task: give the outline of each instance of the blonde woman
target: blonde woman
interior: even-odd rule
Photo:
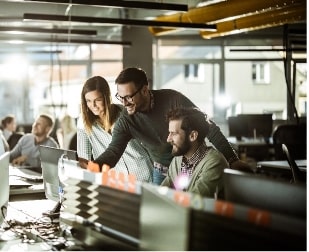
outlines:
[[[61,149],[71,149],[70,145],[74,136],[76,133],[77,132],[75,119],[69,115],[67,114],[66,114],[61,118],[60,123],[60,128],[57,129],[57,138]]]
[[[81,95],[81,117],[79,120],[77,128],[77,151],[81,167],[86,168],[89,160],[96,159],[108,146],[112,139],[113,127],[115,122],[124,109],[122,105],[112,103],[110,88],[106,80],[102,77],[98,76],[94,76],[86,81],[84,84]],[[127,174],[134,174],[139,181],[152,182],[152,162],[145,148],[140,143],[135,140],[131,140],[125,149],[121,150],[123,154],[121,158],[115,166],[114,169],[119,172],[123,172]]]

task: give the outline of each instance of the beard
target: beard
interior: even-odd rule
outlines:
[[[185,138],[184,142],[178,146],[174,144],[172,144],[172,155],[175,156],[179,156],[184,155],[189,151],[190,147],[190,142],[188,137],[186,138]]]

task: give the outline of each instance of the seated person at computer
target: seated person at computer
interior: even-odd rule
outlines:
[[[229,167],[229,164],[221,153],[212,147],[206,146],[205,139],[209,130],[209,125],[205,119],[206,115],[196,108],[180,108],[169,111],[167,117],[169,124],[169,134],[167,140],[172,146],[172,155],[174,156],[168,170],[167,176],[160,185],[163,186],[167,186],[174,189],[186,191],[199,194],[205,197],[214,197],[216,192],[219,197],[223,197],[223,169]]]
[[[16,132],[16,126],[17,128],[15,116],[13,115],[6,115],[2,120],[2,122],[3,134],[9,146],[10,151],[11,150],[14,148],[18,141],[23,135],[24,134]]]
[[[24,135],[20,139],[16,145],[10,153],[10,162],[14,165],[28,165],[32,167],[40,167],[40,160],[39,145],[42,145],[59,148],[57,142],[51,137],[49,135],[53,127],[54,123],[53,119],[49,115],[41,114],[36,119],[32,126],[32,132]]]

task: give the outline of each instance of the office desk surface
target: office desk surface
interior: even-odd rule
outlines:
[[[55,204],[55,202],[46,199],[44,200],[23,201],[9,202],[7,209],[7,215],[5,221],[2,225],[3,228],[8,225],[5,223],[24,223],[25,227],[27,222],[38,223],[42,223],[49,220],[42,220],[42,212],[52,209]],[[35,241],[35,237],[30,237],[30,228],[22,230],[17,228],[10,228],[12,229],[4,230],[0,229],[0,250],[19,251],[51,251],[52,247],[45,242],[39,241],[41,242]],[[26,235],[20,235],[23,231]]]
[[[26,177],[39,178],[42,176],[38,173],[31,170],[27,168],[16,168],[10,165],[9,169],[9,173],[10,195],[10,201],[29,199],[45,199],[45,195],[44,186],[42,181],[39,182],[27,180],[25,179]]]
[[[287,161],[285,160],[279,161],[261,161],[257,163],[257,169],[265,169],[270,168],[279,169],[290,170],[290,167]],[[295,160],[296,163],[301,171],[306,171],[307,167],[307,160]]]

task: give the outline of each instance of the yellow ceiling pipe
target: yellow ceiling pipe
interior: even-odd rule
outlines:
[[[286,11],[277,10],[270,12],[255,15],[241,18],[229,21],[223,22],[217,24],[217,32],[201,31],[200,34],[204,39],[208,39],[216,37],[229,35],[244,32],[271,27],[277,26],[289,23],[301,22],[306,20],[306,9],[300,6],[296,8],[287,8]]]
[[[257,1],[250,0],[246,1],[242,0],[229,0],[215,4],[202,7],[192,8],[187,12],[183,13],[181,12],[174,14],[166,16],[159,16],[154,20],[159,21],[184,22],[201,23],[207,23],[209,24],[233,19],[258,13],[265,12],[277,9],[284,8],[288,6],[302,5],[306,9],[306,0],[255,0]],[[149,27],[149,31],[155,36],[165,34],[173,31],[176,29],[168,29],[153,27]]]

